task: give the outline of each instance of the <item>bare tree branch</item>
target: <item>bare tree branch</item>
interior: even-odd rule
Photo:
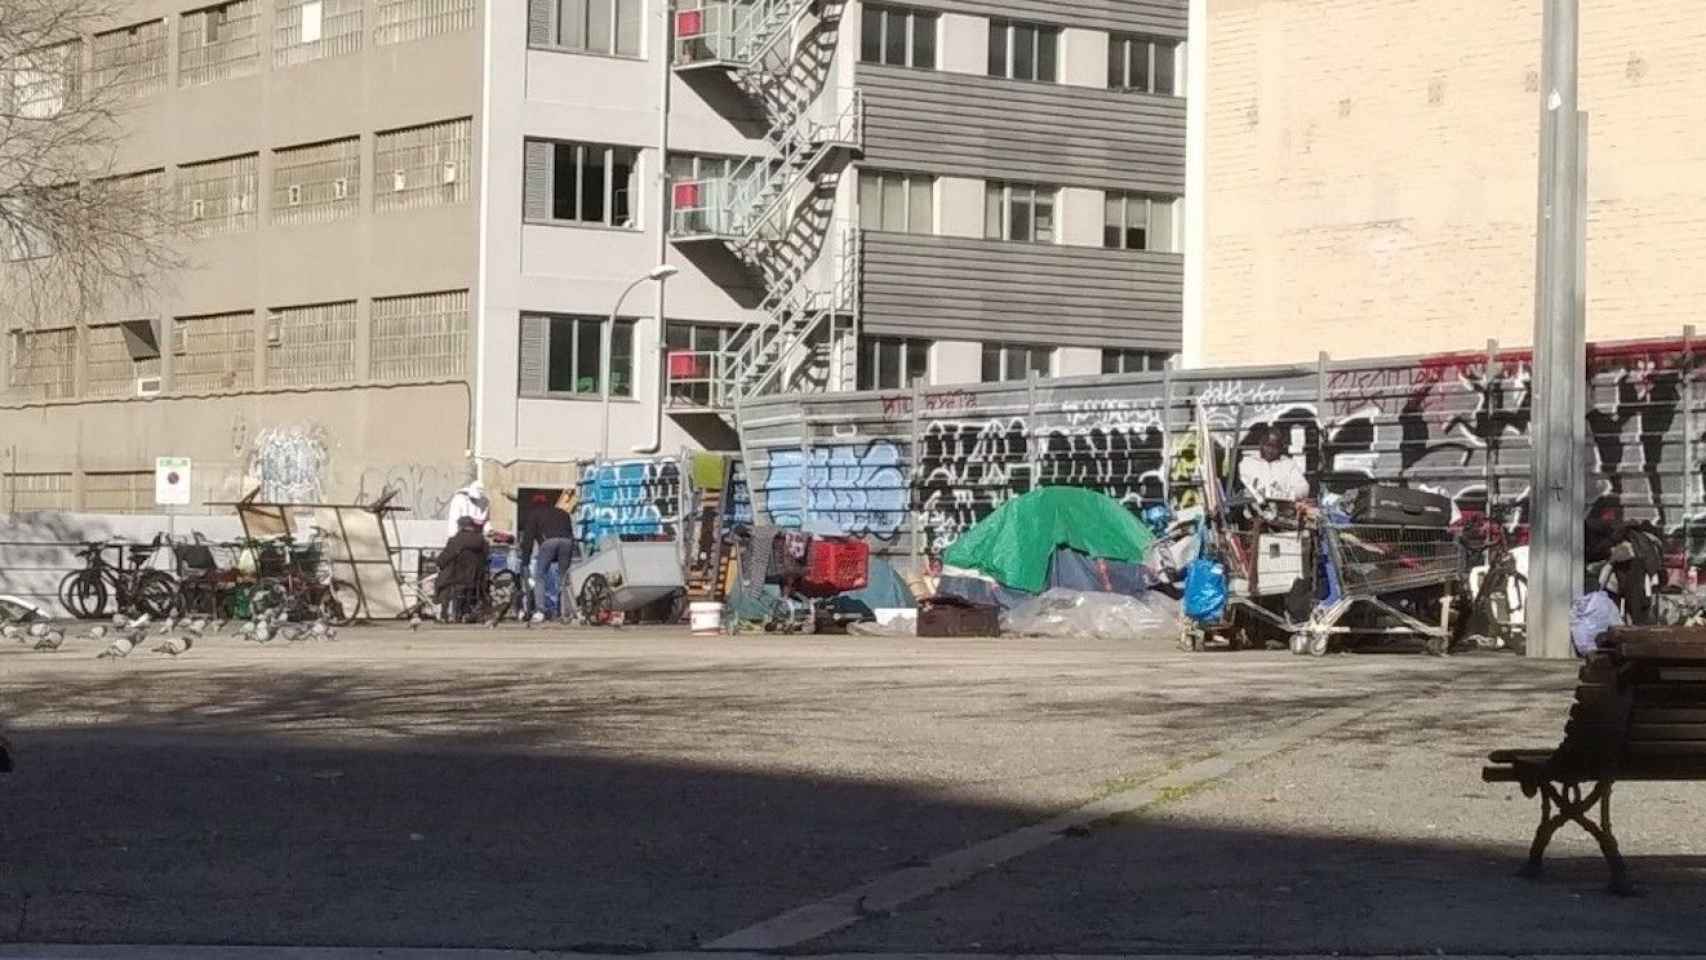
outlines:
[[[6,326],[28,329],[59,327],[90,319],[115,300],[142,299],[185,263],[177,251],[178,230],[162,171],[123,171],[119,159],[136,71],[147,69],[143,64],[84,72],[84,48],[96,33],[118,26],[115,0],[0,0],[0,311]]]

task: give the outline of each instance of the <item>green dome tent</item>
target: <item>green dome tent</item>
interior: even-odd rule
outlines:
[[[978,571],[1009,587],[1037,594],[1046,587],[1051,559],[1057,547],[1069,547],[1094,558],[1133,563],[1141,562],[1154,534],[1119,502],[1099,492],[1074,487],[1043,487],[1008,502],[956,540],[942,556],[945,564]]]

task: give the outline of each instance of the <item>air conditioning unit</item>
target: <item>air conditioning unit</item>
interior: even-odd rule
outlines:
[[[398,169],[393,171],[392,186],[394,192],[403,192],[407,187],[407,178],[404,170]]]
[[[452,161],[447,161],[442,164],[441,173],[441,184],[448,185],[454,184],[457,180],[458,172],[458,166],[456,162]]]
[[[152,377],[141,377],[136,380],[136,391],[138,397],[151,397],[158,396],[162,391],[162,378],[154,376]]]
[[[292,185],[288,186],[287,191],[288,205],[293,206],[301,205],[302,199],[302,187],[299,185]]]
[[[334,199],[339,200],[347,199],[348,195],[348,182],[347,178],[338,178],[333,181],[333,189]]]

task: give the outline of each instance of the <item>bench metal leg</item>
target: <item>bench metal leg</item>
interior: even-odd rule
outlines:
[[[1566,823],[1575,822],[1595,839],[1611,872],[1610,889],[1612,893],[1622,896],[1634,895],[1635,890],[1628,876],[1627,865],[1620,852],[1611,825],[1609,803],[1614,781],[1598,781],[1584,797],[1581,783],[1562,783],[1542,782],[1537,785],[1541,796],[1542,816],[1531,846],[1528,860],[1520,872],[1523,877],[1536,878],[1542,874],[1544,853],[1554,834]],[[1599,823],[1594,823],[1587,815],[1595,805],[1599,806]]]

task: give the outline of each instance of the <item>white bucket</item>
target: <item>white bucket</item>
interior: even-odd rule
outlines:
[[[689,607],[690,632],[694,635],[715,635],[722,633],[723,625],[724,604],[717,602],[693,602]]]

